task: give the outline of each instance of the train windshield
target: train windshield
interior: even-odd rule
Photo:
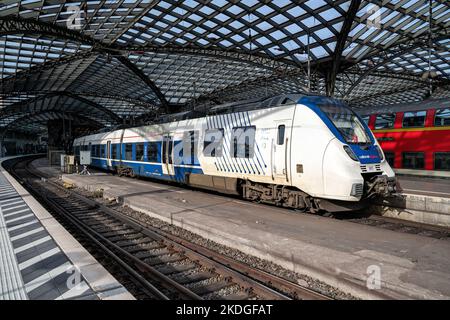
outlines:
[[[354,112],[342,105],[333,104],[320,105],[321,110],[325,113],[342,135],[346,142],[352,144],[368,144],[372,142],[369,135],[366,131],[364,126]]]

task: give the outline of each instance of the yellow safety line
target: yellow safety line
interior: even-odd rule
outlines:
[[[371,130],[375,133],[379,133],[396,132],[401,132],[420,131],[433,131],[450,130],[450,126],[443,126],[441,127],[431,127],[413,128],[409,128],[389,129],[379,129]]]

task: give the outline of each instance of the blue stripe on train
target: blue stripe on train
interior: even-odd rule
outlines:
[[[149,177],[157,179],[165,180],[170,181],[185,182],[185,177],[187,173],[199,174],[203,174],[202,168],[195,168],[179,166],[174,165],[174,175],[168,175],[163,173],[163,168],[162,164],[158,164],[138,163],[122,161],[122,165],[133,169],[133,170],[138,176]],[[107,166],[107,160],[102,159],[98,159],[92,158],[91,166],[100,168],[105,169],[112,169]],[[120,166],[120,161],[118,160],[111,160],[112,166]]]

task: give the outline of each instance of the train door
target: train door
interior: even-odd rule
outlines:
[[[167,136],[166,135],[163,139],[162,150],[162,154],[163,174],[171,175],[175,174],[174,170],[173,159],[173,137]]]
[[[106,152],[106,157],[107,161],[106,159],[107,165],[108,167],[112,167],[111,158],[111,141],[107,141]]]
[[[273,143],[272,153],[273,151],[272,160],[272,176],[278,180],[284,180],[284,182],[289,182],[289,177],[290,159],[288,151],[289,151],[290,132],[292,120],[283,120],[279,121],[275,121],[276,135],[273,140],[272,145]]]

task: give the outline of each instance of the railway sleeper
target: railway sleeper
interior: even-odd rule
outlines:
[[[256,297],[256,295],[243,292],[239,292],[237,293],[230,294],[228,295],[224,295],[223,298],[225,300],[249,300],[255,297]]]
[[[169,254],[171,255],[167,255],[159,256],[155,258],[147,258],[143,260],[143,261],[151,266],[157,266],[163,264],[177,262],[188,259],[186,257],[178,254]]]
[[[135,230],[129,227],[128,227],[124,230],[114,230],[103,233],[102,236],[107,237],[107,238],[122,235],[130,235],[135,234]]]
[[[225,288],[236,285],[235,284],[226,280],[220,280],[209,284],[201,285],[196,285],[199,283],[197,282],[187,285],[191,291],[201,296],[204,295],[217,292]]]
[[[170,254],[170,251],[164,248],[161,249],[149,251],[145,251],[142,249],[139,250],[132,254],[136,257],[140,259],[152,258],[156,258],[162,256],[164,256]]]
[[[133,254],[140,251],[147,250],[157,250],[165,248],[165,246],[157,245],[145,245],[140,244],[142,245],[137,245],[121,246],[121,248],[132,254]]]
[[[116,230],[113,228],[117,228],[124,227],[124,224],[120,222],[113,222],[115,221],[107,222],[99,222],[95,220],[92,221],[94,222],[87,222],[91,228],[96,229],[96,230],[102,228],[100,227],[110,228]],[[86,222],[86,220],[83,221]]]
[[[173,278],[176,282],[182,284],[182,285],[186,285],[191,283],[203,281],[212,278],[217,277],[217,275],[209,272],[194,272],[196,273],[192,273],[186,274],[184,273],[179,275],[175,275]]]
[[[119,234],[120,234],[125,231],[128,231],[129,234],[130,232],[135,229],[132,229],[128,226],[121,224],[123,225],[109,225],[101,224],[103,225],[90,226],[91,228],[100,233],[104,233],[115,232]]]
[[[102,225],[109,224],[113,224],[116,220],[111,218],[107,219],[86,218],[85,218],[80,218],[83,222],[91,226],[96,225]]]
[[[198,267],[199,266],[194,263],[189,263],[185,264],[169,264],[155,267],[158,271],[166,275],[171,275],[177,273],[188,271],[194,269]]]
[[[109,241],[114,242],[125,240],[137,239],[140,238],[145,237],[140,233],[135,233],[131,234],[123,234],[121,235],[113,234],[108,237],[107,235],[107,237]]]
[[[145,245],[148,243],[152,243],[155,242],[155,246],[158,245],[156,241],[147,237],[143,236],[143,237],[138,239],[132,240],[127,240],[117,241],[115,244],[123,248],[130,247],[130,246]]]

